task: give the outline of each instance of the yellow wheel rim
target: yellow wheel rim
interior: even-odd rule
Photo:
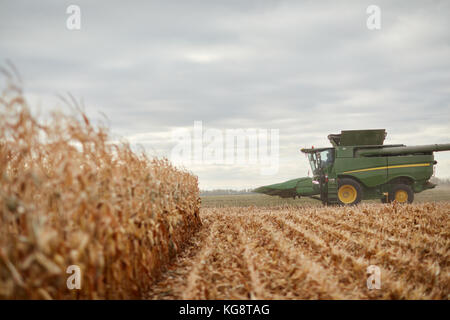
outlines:
[[[408,193],[404,190],[397,190],[395,194],[395,200],[398,202],[402,203],[407,202],[408,198]]]
[[[340,187],[338,191],[338,197],[341,202],[345,204],[350,204],[354,202],[356,200],[357,196],[357,192],[354,186],[350,185],[344,185]]]

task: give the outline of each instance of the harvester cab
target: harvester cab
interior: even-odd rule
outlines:
[[[308,159],[310,163],[311,169],[314,175],[320,175],[321,171],[324,174],[331,169],[334,163],[334,148],[325,148],[323,149],[310,149],[310,152],[302,151],[308,154]],[[306,149],[301,149],[304,150]]]
[[[325,148],[317,149],[311,148],[313,149],[301,149],[301,151],[307,154],[313,176],[312,184],[319,187],[319,195],[320,200],[326,199],[327,191],[325,187],[328,182],[328,176],[331,172],[333,168],[334,162],[334,158],[335,148]],[[314,198],[318,197],[312,196]]]
[[[286,182],[257,188],[255,192],[284,197],[296,197],[307,196],[321,201],[326,204],[354,205],[365,199],[379,199],[383,202],[389,202],[394,201],[411,203],[414,198],[414,194],[436,186],[428,181],[433,174],[435,162],[433,152],[450,150],[450,144],[439,144],[408,147],[402,144],[384,145],[386,134],[384,128],[376,130],[353,130],[343,131],[339,134],[330,134],[328,138],[332,147],[322,148],[301,149],[308,157],[313,175],[312,179],[308,177],[290,180]]]

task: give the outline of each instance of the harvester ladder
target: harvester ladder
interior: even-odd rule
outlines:
[[[328,204],[337,204],[338,202],[338,196],[337,198],[338,188],[337,179],[330,179],[328,182],[328,198],[327,200]]]

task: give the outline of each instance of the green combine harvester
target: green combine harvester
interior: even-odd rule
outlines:
[[[324,204],[356,205],[362,200],[373,199],[381,199],[383,203],[395,201],[402,203],[411,203],[414,199],[414,194],[436,187],[429,180],[433,174],[433,166],[438,162],[434,160],[433,152],[450,150],[450,144],[440,144],[413,146],[406,146],[401,144],[389,145],[383,145],[386,134],[385,128],[376,130],[353,130],[343,131],[339,134],[330,134],[328,137],[333,147],[321,148],[301,149],[303,153],[307,154],[313,174],[313,178],[307,177],[290,180],[282,183],[265,186],[256,189],[255,192],[286,198],[305,196],[320,200]]]

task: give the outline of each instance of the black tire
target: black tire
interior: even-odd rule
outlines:
[[[412,203],[414,199],[414,192],[411,187],[411,186],[404,184],[397,184],[393,186],[391,192],[389,192],[389,202],[394,202],[392,201],[396,200],[396,194],[401,191],[402,191],[406,192],[407,196],[407,197],[406,201],[399,201],[397,202],[404,203]]]
[[[362,193],[362,188],[359,182],[349,178],[342,178],[344,179],[339,179],[338,184],[338,192],[337,196],[339,204],[342,205],[355,205],[361,202],[363,194]],[[343,186],[349,186],[353,187],[356,192],[356,198],[351,196],[345,201],[343,196],[341,200],[341,187],[345,187]],[[347,202],[350,201],[352,202]]]

